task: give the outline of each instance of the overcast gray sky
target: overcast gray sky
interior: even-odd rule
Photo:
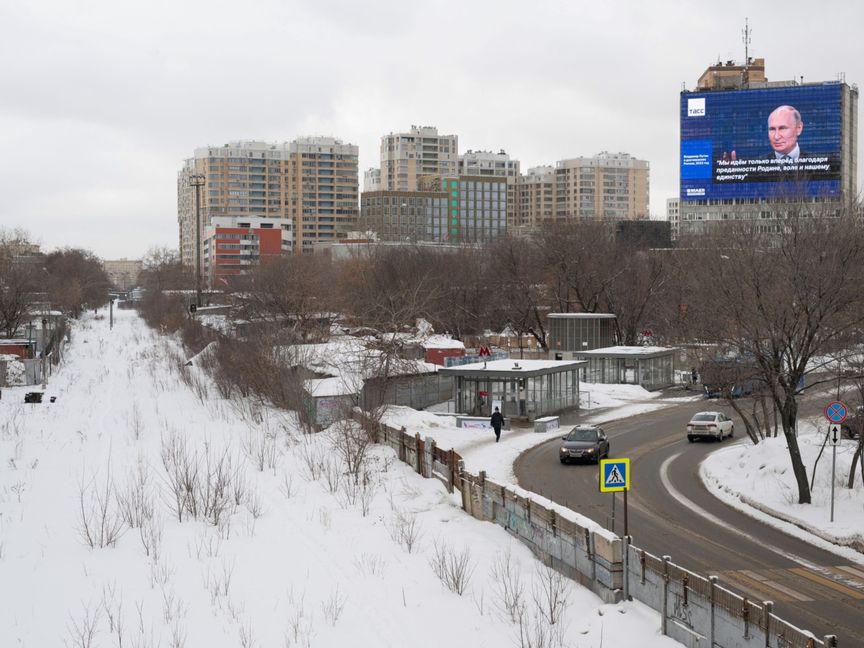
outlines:
[[[616,2],[411,1],[179,0],[1,0],[0,5],[0,228],[22,227],[48,249],[64,246],[84,247],[105,258],[140,257],[152,246],[177,246],[176,173],[195,148],[240,139],[289,141],[300,135],[332,135],[360,146],[361,190],[363,169],[378,165],[378,145],[382,134],[407,130],[413,124],[438,126],[439,132],[458,134],[460,150],[505,150],[526,168],[570,157],[622,151],[651,162],[651,214],[664,216],[665,200],[678,192],[678,96],[683,84],[692,89],[700,73],[718,58],[744,60],[741,32],[747,16],[752,30],[751,56],[765,58],[768,79],[833,80],[842,72],[849,83],[864,82],[861,36],[864,4],[853,0],[769,3],[620,0]]]

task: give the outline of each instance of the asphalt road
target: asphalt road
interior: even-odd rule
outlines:
[[[697,474],[700,460],[720,445],[710,442],[688,443],[684,430],[693,412],[712,408],[726,412],[736,423],[735,438],[724,440],[723,445],[742,442],[743,426],[735,413],[721,402],[696,401],[602,425],[611,442],[611,455],[631,458],[631,490],[628,496],[628,529],[634,544],[658,556],[670,555],[674,563],[704,575],[717,575],[722,585],[755,601],[773,600],[775,613],[789,622],[820,637],[835,633],[841,646],[864,646],[864,567],[784,533],[728,507],[706,490]],[[613,528],[611,493],[599,494],[597,465],[561,465],[558,459],[558,439],[529,450],[516,461],[515,472],[520,485]],[[622,495],[616,499],[614,531],[623,535]],[[579,415],[562,418],[562,424],[577,422]]]

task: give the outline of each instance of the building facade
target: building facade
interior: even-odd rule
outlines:
[[[519,178],[518,189],[518,206],[516,210],[515,224],[517,228],[533,228],[542,223],[554,221],[556,217],[555,200],[555,167],[546,165],[528,169],[527,173]]]
[[[417,191],[418,181],[422,176],[454,176],[458,174],[458,137],[454,135],[439,135],[436,127],[422,126],[412,126],[408,133],[393,133],[381,137],[379,189],[386,191]]]
[[[364,173],[363,192],[381,191],[381,169],[373,167],[365,171]]]
[[[229,283],[231,277],[247,274],[251,269],[269,256],[278,256],[292,251],[294,243],[293,224],[289,219],[258,217],[221,217],[213,217],[204,232],[202,252],[202,262],[210,288],[218,288]]]
[[[520,177],[520,164],[518,160],[513,160],[502,148],[497,154],[490,151],[475,151],[469,150],[464,154],[459,156],[459,169],[458,173],[460,176],[503,177],[507,180],[508,225],[512,227],[516,225],[519,202],[518,197],[518,181]]]
[[[670,234],[672,241],[677,241],[679,238],[680,226],[680,199],[676,197],[677,198],[668,198],[666,201],[666,219],[669,223],[670,227]]]
[[[294,251],[304,253],[311,252],[316,242],[331,240],[354,226],[358,218],[359,189],[358,184],[358,147],[333,138],[316,137],[298,139],[287,145],[291,163],[287,194],[288,214],[294,225]]]
[[[363,229],[375,232],[379,241],[398,241],[411,242],[443,240],[448,228],[448,196],[443,190],[437,191],[380,191],[364,192],[361,197],[361,214],[360,223]]]
[[[335,238],[342,227],[350,227],[358,217],[358,147],[333,138],[317,137],[276,144],[257,141],[237,141],[218,147],[207,147],[196,149],[193,157],[185,161],[177,180],[179,234],[181,262],[194,266],[196,255],[196,195],[200,195],[200,231],[202,239],[206,228],[214,217],[279,219],[294,238],[291,248],[296,252],[309,251],[316,241]],[[193,182],[196,176],[203,181],[197,192]]]
[[[123,258],[116,260],[103,260],[103,267],[111,283],[113,288],[123,291],[129,290],[137,285],[138,278],[142,268],[142,260],[138,259],[129,259]]]
[[[805,83],[801,80],[769,81],[765,75],[765,61],[759,57],[742,66],[732,61],[709,66],[699,79],[694,90],[683,90],[680,95],[681,150],[677,228],[673,223],[673,237],[697,235],[728,221],[744,220],[757,221],[766,232],[776,230],[776,221],[794,205],[795,210],[807,209],[815,215],[835,213],[837,209],[851,206],[857,197],[858,89],[840,80]],[[796,133],[788,147],[772,133],[772,120],[788,116]]]
[[[506,177],[474,176],[443,177],[440,182],[441,189],[446,192],[449,205],[449,224],[445,232],[443,240],[455,243],[482,243],[491,241],[505,234],[507,230],[508,201],[508,185]]]
[[[649,165],[647,161],[637,159],[626,153],[611,154],[604,152],[589,158],[582,157],[557,161],[555,172],[555,220],[566,220],[575,218],[632,219],[649,218]]]

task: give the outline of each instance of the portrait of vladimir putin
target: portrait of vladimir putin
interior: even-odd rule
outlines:
[[[802,133],[804,125],[798,110],[788,104],[777,107],[768,117],[768,137],[777,160],[796,161],[801,157],[807,157],[801,151],[797,140]]]

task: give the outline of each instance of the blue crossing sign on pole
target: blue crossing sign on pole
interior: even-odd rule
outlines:
[[[842,401],[831,401],[825,408],[825,416],[829,423],[841,423],[848,417],[848,408]]]
[[[603,459],[600,463],[600,492],[627,492],[630,488],[630,462],[629,458],[617,458],[615,459]]]

